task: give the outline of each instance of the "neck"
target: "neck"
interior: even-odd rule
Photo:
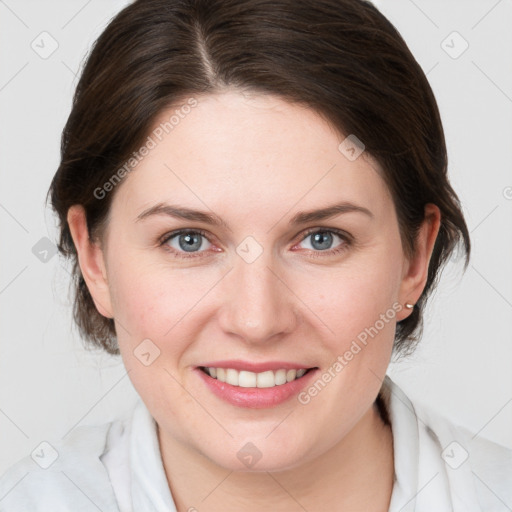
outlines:
[[[204,458],[198,464],[197,453],[193,454],[188,447],[169,439],[158,429],[162,458],[170,489],[178,511],[185,512],[196,509],[202,512],[260,511],[266,509],[278,512],[294,509],[317,510],[384,511],[388,510],[394,479],[393,441],[391,428],[382,417],[376,401],[351,431],[336,445],[316,459],[290,470],[273,472],[234,472],[221,467]]]

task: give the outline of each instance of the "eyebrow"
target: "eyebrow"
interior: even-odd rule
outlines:
[[[151,216],[160,215],[166,215],[178,219],[189,220],[226,228],[230,230],[229,225],[221,218],[215,214],[174,205],[164,203],[160,203],[145,210],[136,217],[136,223]],[[362,213],[374,219],[373,213],[368,209],[349,202],[343,202],[318,209],[300,212],[294,215],[289,222],[290,227],[311,222],[325,220],[341,214],[355,212]]]

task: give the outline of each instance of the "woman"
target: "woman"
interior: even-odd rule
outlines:
[[[85,339],[113,354],[119,353],[141,400],[130,417],[97,427],[78,427],[57,450],[59,457],[38,467],[28,457],[9,469],[0,483],[0,510],[216,511],[220,510],[485,511],[512,508],[512,452],[416,407],[386,374],[391,355],[411,353],[421,333],[422,313],[442,267],[459,243],[469,259],[469,235],[458,200],[448,181],[444,137],[436,102],[424,74],[395,29],[371,4],[357,0],[292,1],[221,0],[138,0],[118,14],[98,39],[83,71],[62,140],[62,160],[48,192],[61,225],[60,251],[73,260],[76,285],[75,318]]]

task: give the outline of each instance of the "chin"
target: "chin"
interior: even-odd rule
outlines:
[[[231,446],[220,453],[203,452],[204,455],[217,465],[231,471],[244,473],[275,472],[283,471],[295,468],[305,461],[303,453],[298,454],[293,448],[284,446],[282,442],[278,441],[275,443],[267,441],[251,441],[246,439],[237,444],[235,441],[235,446]]]

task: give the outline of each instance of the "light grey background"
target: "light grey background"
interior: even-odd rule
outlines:
[[[68,289],[68,268],[58,255],[44,254],[44,237],[56,240],[55,220],[43,201],[59,160],[60,135],[70,109],[78,69],[91,44],[109,21],[127,2],[119,0],[59,1],[0,0],[0,180],[0,220],[1,224],[0,265],[0,472],[45,441],[58,441],[78,424],[103,423],[130,409],[136,396],[120,359],[85,350],[72,326]],[[419,400],[455,422],[512,448],[512,171],[512,31],[512,1],[381,0],[376,3],[400,31],[429,78],[440,107],[447,137],[451,181],[463,204],[473,243],[473,256],[467,272],[462,276],[460,264],[447,267],[427,315],[423,341],[412,359],[391,365],[389,373],[413,400]],[[55,44],[59,47],[47,56]]]

